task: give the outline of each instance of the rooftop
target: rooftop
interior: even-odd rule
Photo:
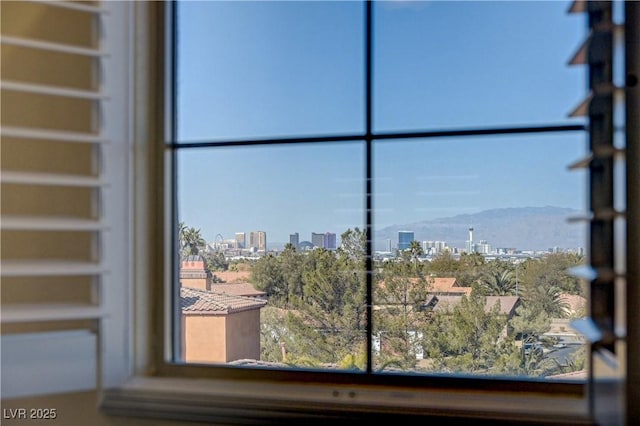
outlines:
[[[519,296],[487,296],[485,304],[485,312],[488,312],[500,301],[500,313],[506,315],[510,314],[517,304],[519,300]],[[462,296],[454,295],[449,296],[437,296],[437,303],[434,309],[436,311],[449,311],[451,310],[462,301]]]
[[[250,310],[259,309],[266,305],[266,301],[254,298],[216,293],[209,291],[185,287],[180,287],[180,300],[182,313],[207,315],[223,315]]]

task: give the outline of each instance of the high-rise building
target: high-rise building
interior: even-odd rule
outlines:
[[[324,248],[324,242],[325,234],[312,232],[311,237],[311,243],[312,243],[314,247],[320,248]]]
[[[299,233],[297,232],[294,233],[289,235],[289,242],[294,248],[298,249],[299,247]]]
[[[331,250],[335,250],[336,248],[336,242],[337,238],[335,233],[326,232],[325,234],[324,243],[324,248]]]
[[[235,234],[235,247],[236,249],[240,249],[245,248],[246,240],[246,236],[244,232],[238,232],[236,233]]]
[[[409,248],[411,242],[414,241],[414,232],[412,231],[398,231],[398,250],[404,250]]]
[[[249,246],[255,248],[259,251],[266,251],[267,247],[266,232],[264,231],[252,231],[249,236]]]
[[[385,246],[386,250],[385,251],[390,253],[391,251],[391,239],[386,239],[386,248]]]
[[[434,243],[434,247],[437,253],[439,253],[443,251],[447,248],[447,243],[444,241],[435,241]]]
[[[466,243],[466,249],[467,253],[471,253],[475,252],[475,246],[473,240],[473,231],[474,231],[473,227],[469,227],[469,239]]]

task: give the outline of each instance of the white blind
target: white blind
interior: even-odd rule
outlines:
[[[579,219],[586,221],[589,227],[589,265],[571,269],[570,274],[589,282],[589,317],[572,322],[573,327],[583,334],[589,343],[589,412],[598,422],[604,424],[621,424],[624,411],[622,389],[626,366],[626,343],[625,302],[627,290],[625,232],[627,224],[625,185],[635,185],[637,182],[624,182],[624,170],[628,145],[632,139],[627,138],[624,118],[625,88],[620,85],[621,64],[625,61],[620,55],[624,40],[625,24],[614,20],[614,8],[622,6],[621,2],[596,2],[574,1],[568,12],[585,14],[589,34],[568,64],[587,66],[588,96],[569,115],[588,117],[588,155],[570,165],[569,169],[588,169],[589,212]]]
[[[109,323],[111,316],[125,312],[126,240],[119,237],[128,232],[126,223],[128,172],[127,143],[126,76],[126,52],[112,50],[115,41],[126,41],[125,21],[114,24],[114,18],[123,21],[117,9],[126,10],[126,4],[112,6],[98,2],[23,1],[0,2],[1,90],[1,246],[2,398],[97,388],[105,374],[105,340],[117,340],[120,348],[127,343],[122,319]],[[64,376],[69,360],[73,360],[77,371],[71,376]],[[37,364],[39,375],[29,374]]]

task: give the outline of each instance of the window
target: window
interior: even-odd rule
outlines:
[[[586,314],[584,285],[563,270],[584,263],[584,231],[566,221],[586,203],[581,195],[585,176],[567,171],[566,164],[583,153],[584,129],[582,117],[565,119],[567,106],[581,95],[579,74],[565,65],[566,53],[579,38],[582,22],[568,22],[561,4],[447,3],[397,5],[393,3],[175,3],[174,131],[168,145],[173,157],[179,240],[179,319],[174,319],[175,361],[318,370],[352,370],[358,372],[452,373],[543,378],[579,370],[586,380],[584,346],[580,336],[570,331],[569,318]],[[261,293],[254,301],[244,300],[244,287]],[[546,348],[532,356],[525,346],[533,342]],[[297,233],[297,245],[286,246],[289,235]],[[471,315],[480,322],[469,328]],[[541,37],[542,28],[554,28]],[[364,20],[371,6],[371,21]]]
[[[498,406],[495,395],[506,390],[517,394],[518,390],[535,393],[531,400],[543,401],[542,392],[549,391],[560,400],[585,401],[577,397],[583,393],[584,387],[561,380],[557,383],[535,380],[507,380],[503,377],[429,374],[415,375],[413,368],[402,364],[398,367],[403,374],[378,373],[377,367],[385,363],[384,354],[411,353],[411,364],[420,357],[433,357],[432,348],[422,342],[429,339],[428,330],[406,326],[408,322],[401,323],[406,328],[395,335],[410,343],[398,351],[386,338],[397,324],[385,322],[384,311],[415,315],[421,323],[420,314],[434,313],[441,302],[454,293],[466,292],[471,285],[450,285],[432,296],[439,297],[434,306],[427,291],[417,307],[412,301],[411,310],[405,300],[413,281],[405,278],[420,278],[419,273],[424,267],[419,255],[404,251],[396,254],[398,261],[385,265],[373,254],[393,251],[388,249],[408,237],[409,250],[421,231],[407,227],[413,223],[411,213],[431,213],[439,207],[454,208],[461,212],[476,206],[467,203],[481,204],[487,187],[503,189],[505,193],[497,194],[495,199],[513,199],[526,191],[528,195],[554,198],[578,206],[585,201],[580,198],[580,188],[563,193],[566,185],[557,186],[545,184],[545,178],[553,181],[554,177],[545,173],[535,174],[536,168],[548,166],[558,159],[557,147],[561,140],[569,146],[565,158],[559,160],[562,171],[571,158],[579,155],[581,142],[586,135],[584,122],[577,120],[570,120],[559,123],[552,121],[554,107],[561,111],[567,105],[547,105],[529,122],[521,122],[523,111],[513,107],[504,109],[505,119],[499,112],[493,115],[490,109],[480,111],[482,118],[477,121],[459,121],[462,115],[457,109],[435,108],[431,105],[408,108],[402,99],[416,94],[410,90],[418,86],[423,93],[443,89],[431,80],[415,83],[419,78],[410,75],[384,81],[384,67],[393,61],[376,62],[386,54],[393,56],[395,60],[415,59],[411,52],[403,58],[401,48],[389,49],[389,45],[407,47],[396,40],[387,40],[389,50],[385,52],[385,36],[392,39],[395,34],[383,34],[384,23],[393,23],[393,19],[383,20],[385,12],[391,15],[399,9],[402,17],[402,7],[449,8],[454,4],[416,4],[404,5],[378,2],[360,5],[353,3],[332,3],[330,7],[345,8],[345,14],[352,14],[363,21],[362,36],[353,35],[365,48],[363,53],[345,56],[345,63],[330,67],[314,56],[316,67],[300,65],[297,61],[300,50],[288,45],[284,52],[274,52],[266,48],[270,44],[263,44],[268,37],[250,42],[255,51],[249,50],[250,59],[256,63],[238,65],[233,62],[247,50],[233,50],[235,41],[241,43],[250,38],[251,29],[267,30],[262,26],[274,22],[264,17],[275,12],[250,9],[274,7],[285,17],[294,14],[288,8],[320,8],[327,5],[312,3],[307,5],[286,3],[275,6],[250,4],[217,4],[179,3],[173,7],[178,13],[171,16],[179,40],[190,49],[188,31],[196,31],[197,23],[182,32],[180,28],[181,18],[192,7],[219,8],[218,13],[210,16],[222,19],[220,25],[211,25],[211,18],[203,20],[216,31],[239,31],[232,36],[221,34],[207,41],[207,48],[219,49],[227,54],[231,64],[236,66],[226,70],[187,67],[194,72],[201,72],[206,78],[212,73],[226,72],[228,79],[238,78],[247,91],[237,96],[245,104],[230,104],[227,99],[235,99],[234,94],[222,100],[214,97],[233,89],[227,86],[218,87],[213,97],[206,94],[206,86],[191,77],[181,77],[181,61],[206,56],[202,47],[189,52],[186,59],[180,57],[180,43],[172,68],[180,85],[174,86],[171,92],[174,102],[172,129],[167,147],[171,193],[169,198],[172,210],[167,222],[174,224],[170,238],[168,264],[173,266],[167,274],[169,284],[167,288],[168,311],[173,313],[164,317],[165,336],[171,344],[158,357],[158,370],[160,375],[203,376],[229,380],[229,388],[217,392],[223,401],[243,386],[241,380],[250,380],[253,385],[276,382],[284,395],[289,383],[325,383],[328,387],[305,387],[312,394],[293,398],[299,403],[312,405],[321,401],[337,401],[348,405],[367,397],[367,390],[371,391],[368,409],[375,404],[375,390],[379,386],[397,389],[397,396],[411,398],[407,392],[407,385],[414,387],[413,394],[433,397],[436,389],[448,396],[447,390],[468,391],[481,389],[494,397],[493,406],[484,409],[508,417]],[[350,360],[358,368],[357,372],[339,371],[353,367],[348,364],[342,368],[318,368],[314,360],[306,364],[307,360],[297,359],[292,368],[256,366],[240,367],[223,363],[228,361],[214,361],[215,365],[202,365],[209,363],[196,356],[190,361],[186,355],[184,340],[188,338],[186,321],[182,321],[185,312],[193,311],[200,301],[213,305],[221,300],[217,298],[206,299],[214,286],[231,283],[215,283],[214,272],[204,262],[227,262],[227,254],[235,251],[241,255],[244,249],[258,258],[253,266],[262,265],[266,276],[276,263],[268,264],[272,232],[266,224],[270,217],[281,218],[270,223],[278,223],[283,229],[279,231],[279,241],[297,245],[296,251],[282,247],[273,259],[294,262],[301,259],[293,255],[301,248],[310,247],[307,256],[321,266],[318,270],[335,271],[327,266],[339,261],[345,250],[337,254],[332,250],[335,233],[335,252],[349,237],[362,236],[355,231],[356,226],[364,232],[364,255],[360,260],[355,251],[353,257],[365,265],[346,270],[352,272],[349,290],[355,290],[349,302],[360,301],[352,304],[353,311],[361,311],[350,318],[357,332],[348,338],[366,346],[364,366],[358,366],[357,352]],[[207,237],[215,255],[209,259],[200,257],[198,229],[205,229],[204,225],[194,223],[199,209],[202,216],[226,217],[230,225],[222,231],[210,230]],[[483,253],[491,251],[490,242],[473,239],[481,231],[473,223],[464,225],[464,236],[456,247],[461,247],[467,261],[472,262],[484,258]],[[519,185],[515,190],[504,183],[505,176],[499,174],[501,168],[490,162],[491,157],[522,153],[533,146],[517,167],[513,167],[507,177],[516,178]],[[316,9],[308,12],[309,16],[322,17],[321,22],[332,22],[331,30],[340,36],[347,51],[351,45],[349,39],[342,32],[340,15]],[[337,84],[324,85],[322,69],[328,74],[327,79],[341,79],[353,74],[356,82],[344,88],[361,85],[361,90],[343,90],[327,95]],[[290,29],[285,25],[269,25],[268,29],[288,41],[295,38],[282,36],[289,31],[302,38],[305,26],[303,19],[296,19],[294,28]],[[397,243],[376,233],[378,224],[395,224],[394,208],[402,215],[399,228],[393,229],[398,239]],[[310,111],[300,99],[324,96],[339,98],[332,109],[321,103]],[[290,95],[272,100],[274,88],[260,80],[265,76],[291,83],[293,87],[285,86],[279,89]],[[318,335],[332,342],[331,337],[344,337],[344,327],[328,331],[319,321],[310,328]],[[476,73],[480,82],[466,86],[457,99],[483,87],[481,77],[494,81],[505,81],[491,74],[491,68],[487,74]],[[569,408],[564,411],[556,406],[538,414],[539,418],[562,418],[557,416],[560,411],[567,419],[579,412]],[[273,104],[287,113],[278,119],[265,119],[265,109],[255,109],[256,105]],[[482,159],[482,165],[494,173],[490,180],[477,179],[478,165],[472,162],[464,163],[471,156]],[[285,306],[291,293],[272,291],[280,281],[276,280],[273,287],[263,287],[271,302],[279,299]],[[449,174],[437,158],[452,158],[447,162],[460,161],[465,174]],[[267,49],[268,58],[284,57],[282,63],[290,64],[293,69],[277,67],[283,64],[276,63],[273,70],[258,61]],[[304,339],[297,337],[296,342],[275,347],[272,353],[279,354],[284,362],[291,356],[292,345]],[[421,250],[434,252],[445,247],[442,243],[447,236],[418,246]],[[431,202],[401,210],[396,208],[417,196],[427,198]],[[396,27],[411,30],[411,19],[419,14],[412,10],[396,23]],[[484,412],[467,399],[457,407],[467,416],[472,409],[480,416]],[[204,289],[176,285],[181,281],[180,268],[184,271],[183,280],[202,280]],[[448,40],[459,34],[445,25],[437,26],[416,25],[416,32],[437,28],[442,31],[451,30]],[[269,184],[277,184],[278,191],[288,194],[274,207]],[[383,407],[417,407],[427,403],[423,399],[406,404],[399,402],[387,402]],[[505,18],[498,13],[509,7],[533,7],[532,5],[500,4],[498,8],[486,18]],[[314,223],[295,222],[315,215],[329,225],[316,230]],[[179,231],[190,232],[193,244],[178,244]],[[230,302],[226,306],[226,311],[249,312],[247,305],[238,306]],[[293,395],[289,397],[266,399],[270,405],[279,400],[282,410]],[[436,397],[430,401],[437,413],[437,404],[449,408],[446,402]],[[452,252],[453,260],[444,257],[436,259],[443,264],[441,271],[447,271],[446,261],[458,261]],[[464,304],[474,299],[465,295],[458,303],[470,312],[472,307]],[[322,277],[314,282],[314,276],[307,276],[318,288],[331,277]],[[360,67],[348,72],[354,56],[362,61]],[[297,203],[309,192],[316,203]],[[485,105],[487,94],[481,92],[473,99],[482,99],[477,109]],[[302,325],[309,325],[301,312],[287,323],[302,319]],[[522,90],[533,88],[532,96],[540,94],[533,81]],[[513,274],[525,274],[518,263],[513,263]],[[553,2],[544,7],[557,8],[560,15],[565,13],[564,9]],[[580,97],[582,90],[577,88],[566,98]],[[247,22],[241,25],[235,20],[247,13]],[[424,174],[411,173],[412,168],[427,168]],[[292,210],[301,212],[282,219],[283,213]],[[177,256],[179,249],[186,249],[180,265]],[[429,123],[425,118],[439,113],[443,115]],[[447,194],[450,198],[438,205],[437,198]],[[191,95],[183,86],[195,82]],[[216,199],[215,210],[206,206],[211,199]],[[351,234],[339,235],[343,229],[339,225],[351,230]],[[307,70],[318,77],[305,80]],[[197,125],[184,127],[186,123],[195,118]],[[199,102],[190,100],[187,96],[204,97]],[[202,398],[192,404],[199,407],[205,403]],[[305,233],[311,237],[307,244],[302,244]],[[318,175],[324,177],[328,175],[335,179],[312,179]],[[252,206],[254,214],[248,214],[244,206]],[[455,313],[463,311],[452,304],[450,309]],[[418,64],[401,70],[414,70],[420,68]],[[296,223],[309,227],[305,230],[297,229]],[[482,148],[491,150],[492,156],[486,156]],[[187,307],[176,302],[189,299]],[[258,309],[264,309],[264,304],[254,301]],[[332,394],[324,395],[329,386],[334,389]],[[408,185],[413,191],[409,197],[405,192]],[[436,123],[448,123],[446,128],[439,128]],[[442,314],[443,322],[432,324],[448,326]],[[500,204],[501,208],[515,208],[508,204]],[[307,340],[309,346],[315,346],[317,341]],[[573,176],[565,179],[579,181],[580,177]],[[534,168],[535,172],[524,170],[527,165]],[[507,86],[504,93],[512,93],[513,89]],[[547,146],[550,154],[540,155]],[[182,220],[187,227],[177,229]],[[245,227],[242,221],[255,221]],[[342,282],[346,279],[344,275],[334,282]],[[319,306],[328,299],[313,302]],[[464,281],[468,276],[452,277]],[[468,152],[469,156],[461,157],[460,152]],[[265,157],[274,162],[265,165]],[[511,247],[506,246],[505,253],[511,253]],[[476,315],[487,314],[481,308]],[[225,402],[219,402],[215,408],[221,408]],[[532,108],[525,101],[522,108]],[[339,319],[333,318],[330,324],[336,324]],[[296,65],[301,67],[300,73],[295,72]],[[199,105],[192,113],[189,107]],[[547,53],[552,48],[544,48],[542,53]],[[516,286],[515,292],[526,291]],[[413,79],[412,83],[405,87],[406,81]],[[239,191],[247,195],[237,198]],[[287,267],[286,271],[295,271],[294,267]],[[324,51],[320,46],[313,53]],[[435,259],[428,259],[431,268]],[[286,120],[292,115],[296,116],[295,120]],[[451,195],[459,196],[455,203]],[[343,212],[336,206],[346,206]],[[333,113],[340,118],[331,120]],[[198,12],[198,19],[206,15]],[[319,42],[312,38],[308,43]],[[294,17],[299,18],[302,14],[296,13]],[[350,29],[358,28],[357,22]],[[435,287],[435,279],[429,286]],[[294,101],[287,106],[286,100]],[[387,89],[378,91],[378,86]],[[424,163],[415,161],[424,158]],[[416,96],[420,102],[424,97]],[[518,100],[512,101],[520,107]],[[271,336],[279,330],[273,329]],[[301,87],[294,86],[302,81]],[[240,261],[234,267],[240,268]],[[267,402],[261,408],[267,409]],[[421,344],[414,345],[416,339]],[[360,101],[354,92],[361,96]],[[444,276],[432,278],[451,278]]]

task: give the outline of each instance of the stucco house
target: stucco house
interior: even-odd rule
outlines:
[[[223,363],[245,359],[260,360],[260,309],[268,303],[263,299],[264,293],[253,289],[251,285],[246,283],[226,284],[214,284],[210,273],[206,270],[204,258],[198,256],[189,256],[181,262],[180,277],[180,295],[182,338],[182,357],[184,361],[198,363]]]
[[[220,294],[205,290],[181,287],[180,292],[183,360],[187,362],[222,363],[243,359],[260,360],[260,310],[268,302],[255,298]]]

